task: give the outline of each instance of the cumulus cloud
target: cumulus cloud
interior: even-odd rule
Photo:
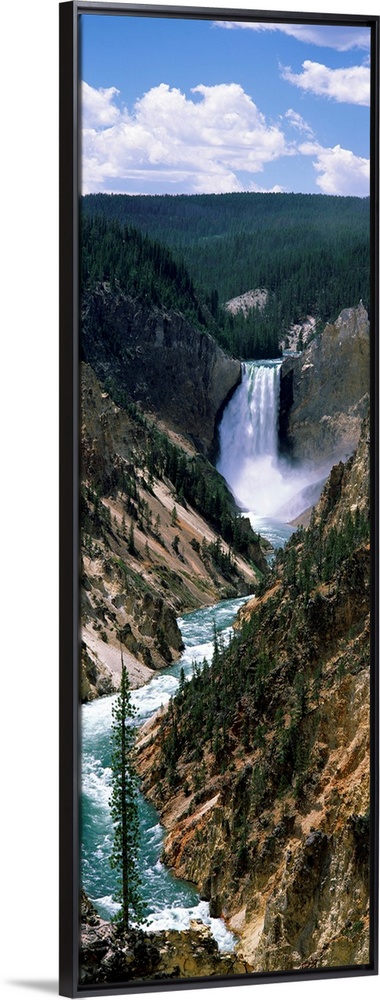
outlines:
[[[346,68],[332,69],[320,63],[305,60],[302,65],[303,72],[299,74],[293,73],[290,67],[283,67],[282,72],[283,79],[310,93],[330,98],[340,103],[347,103],[365,106],[370,106],[370,69],[366,66],[355,66]]]
[[[295,38],[301,42],[318,46],[332,48],[338,51],[347,51],[354,48],[369,49],[370,45],[370,29],[353,26],[317,25],[297,24],[287,24],[264,22],[237,22],[222,21],[214,22],[216,26],[228,29],[246,29],[258,32],[279,32]]]
[[[82,161],[83,187],[84,192],[106,189],[131,190],[149,193],[158,182],[188,193],[240,191],[244,189],[239,178],[240,171],[253,175],[263,170],[266,164],[284,155],[292,155],[294,150],[288,145],[279,124],[269,124],[252,99],[239,84],[231,83],[208,87],[200,84],[192,89],[193,97],[188,97],[178,89],[162,83],[146,93],[137,101],[131,114],[116,107],[114,100],[118,93],[114,88],[98,91],[84,84]]]
[[[317,174],[316,183],[323,193],[329,195],[347,195],[363,197],[368,196],[369,190],[370,160],[355,155],[351,150],[347,150],[338,145],[332,148],[323,148],[318,143],[303,143],[298,149],[303,155],[315,157],[313,164]]]
[[[81,96],[82,126],[86,128],[95,128],[101,126],[105,126],[114,124],[120,116],[120,112],[113,102],[119,92],[115,87],[94,89],[82,81]]]

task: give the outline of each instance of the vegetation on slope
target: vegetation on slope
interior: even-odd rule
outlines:
[[[114,291],[118,284],[126,294],[147,300],[151,306],[157,305],[167,309],[177,309],[189,319],[198,325],[205,326],[205,319],[199,306],[193,283],[183,262],[177,263],[169,249],[155,241],[150,240],[134,227],[122,225],[116,220],[109,221],[103,216],[88,217],[84,214],[81,225],[81,273],[82,289],[93,290],[99,283],[108,282]]]
[[[365,549],[369,533],[368,517],[357,508],[354,516],[348,512],[340,529],[333,526],[324,532],[324,523],[314,521],[309,529],[299,529],[278,555],[271,580],[262,584],[263,596],[225,651],[216,637],[212,664],[197,665],[192,679],[184,684],[170,706],[171,722],[168,730],[164,721],[159,778],[175,788],[180,781],[180,763],[183,754],[187,762],[193,762],[196,775],[202,761],[207,761],[207,767],[226,770],[238,744],[246,753],[260,749],[259,760],[252,774],[252,804],[256,813],[294,782],[297,794],[301,794],[305,782],[313,732],[305,721],[311,706],[318,706],[323,664],[330,641],[336,643],[344,637],[345,618],[335,636],[315,635],[316,621],[322,622],[326,608],[334,596],[339,601],[340,581],[358,583],[362,557],[366,568]],[[202,745],[199,740],[200,731],[203,735]]]
[[[111,379],[106,382],[104,387],[114,401],[124,409],[135,430],[135,444],[133,450],[133,462],[130,467],[125,463],[116,463],[110,468],[99,466],[92,476],[92,486],[98,499],[96,509],[98,514],[100,495],[115,495],[119,490],[125,497],[126,513],[146,527],[148,533],[152,526],[146,506],[139,493],[135,469],[143,469],[142,483],[146,490],[152,492],[154,479],[165,480],[171,487],[174,498],[182,505],[191,504],[231,548],[232,552],[239,553],[248,558],[252,556],[253,549],[257,545],[258,537],[250,526],[248,519],[237,514],[232,497],[223,478],[206,458],[198,454],[188,454],[154,426],[151,420],[114,385]],[[257,549],[256,554],[261,570],[265,570],[265,562]]]

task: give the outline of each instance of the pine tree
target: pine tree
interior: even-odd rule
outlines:
[[[118,887],[115,898],[122,903],[116,919],[125,933],[129,930],[131,915],[138,923],[142,919],[144,910],[141,898],[141,884],[137,863],[139,832],[137,805],[137,777],[134,764],[134,742],[135,730],[131,722],[135,711],[131,702],[129,680],[121,653],[122,670],[120,691],[112,711],[113,716],[112,731],[112,793],[110,801],[111,816],[114,824],[114,835],[113,848],[110,860],[111,866],[118,874]]]

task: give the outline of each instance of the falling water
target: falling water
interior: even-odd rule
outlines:
[[[309,505],[310,499],[307,489],[311,481],[310,471],[298,470],[278,454],[278,424],[279,416],[281,359],[245,362],[242,367],[242,381],[226,408],[219,429],[220,451],[217,467],[228,483],[239,506],[248,513],[255,529],[265,531],[268,517],[272,520],[274,533],[273,540],[275,545],[276,525],[289,521]],[[280,544],[285,540],[282,533]]]

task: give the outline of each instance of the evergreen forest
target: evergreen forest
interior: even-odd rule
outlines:
[[[179,309],[198,324],[205,325],[222,346],[235,356],[247,358],[279,355],[279,343],[287,334],[291,326],[311,315],[317,319],[317,331],[325,322],[333,322],[344,307],[357,305],[361,298],[369,309],[369,199],[316,195],[280,194],[272,195],[244,193],[220,195],[165,196],[88,195],[82,199],[82,234],[83,282],[116,280],[132,294],[150,295],[152,302]],[[224,302],[255,288],[267,288],[268,299],[264,310],[252,309],[248,316],[226,314]]]

